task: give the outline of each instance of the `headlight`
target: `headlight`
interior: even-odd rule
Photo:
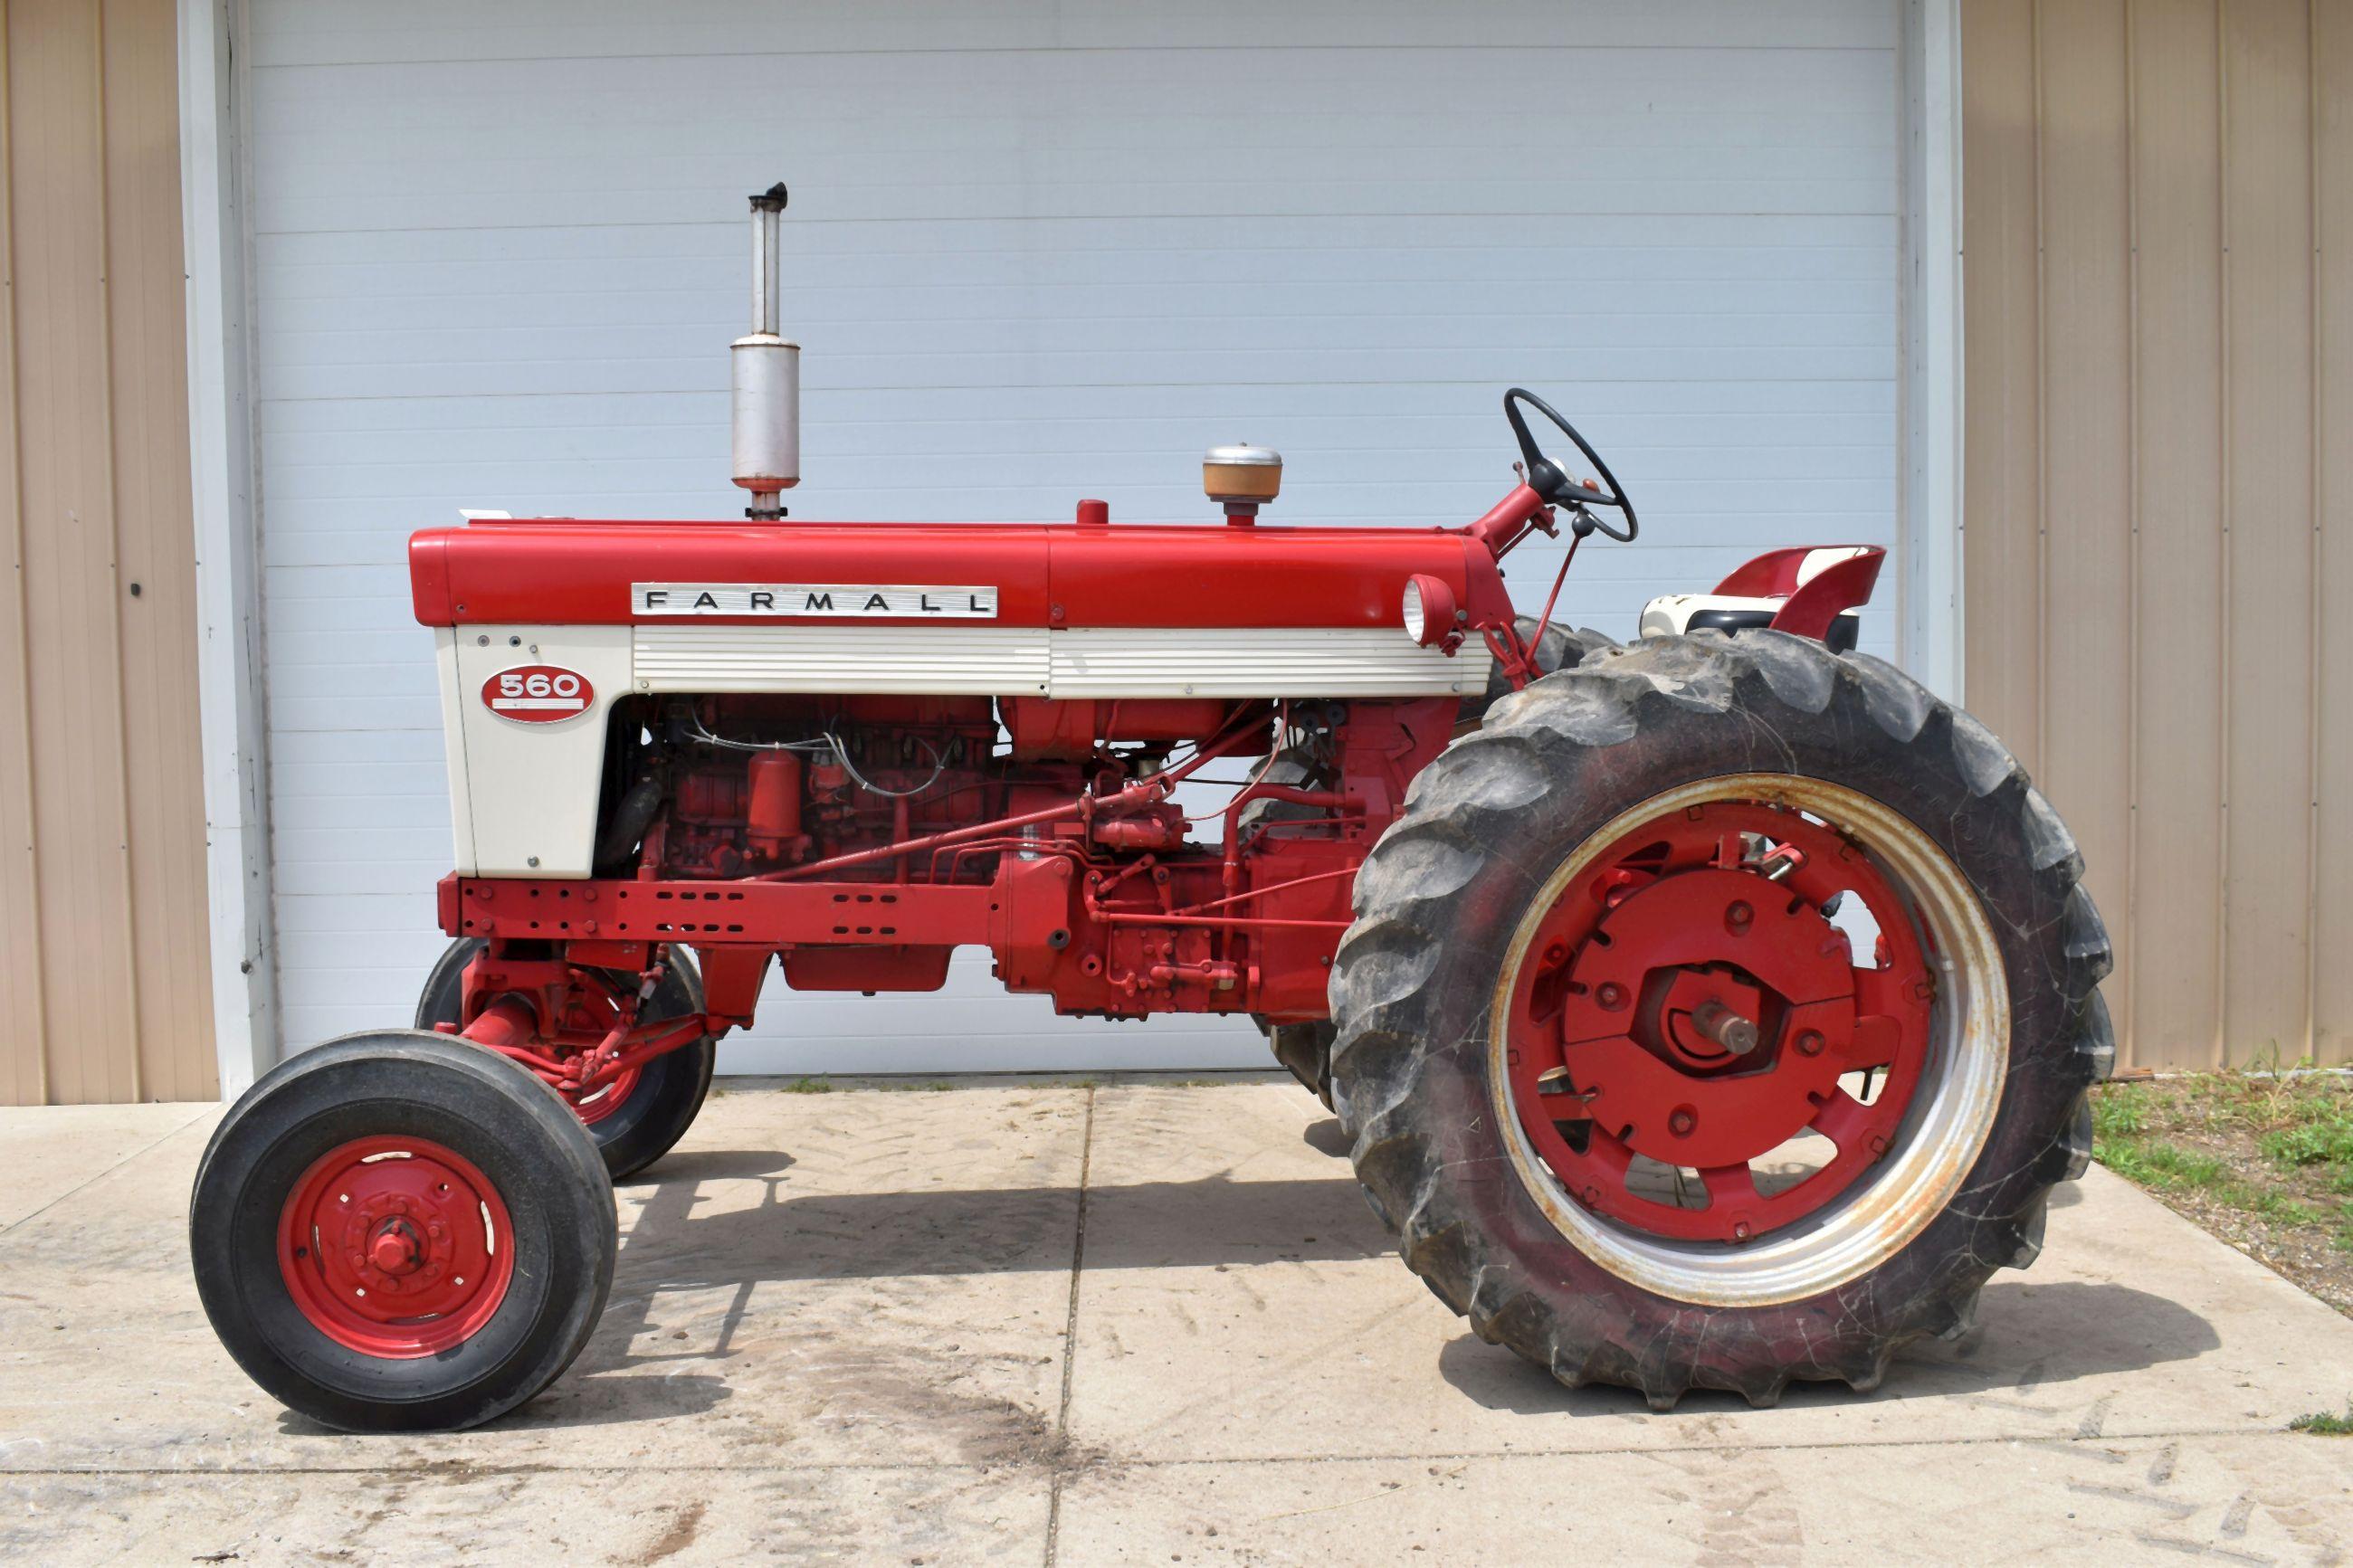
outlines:
[[[1459,616],[1453,594],[1443,581],[1429,574],[1415,574],[1408,580],[1402,594],[1401,622],[1407,636],[1419,646],[1428,647],[1439,644],[1454,632]]]

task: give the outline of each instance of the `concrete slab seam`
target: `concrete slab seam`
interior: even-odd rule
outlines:
[[[217,1108],[208,1105],[199,1110],[186,1121],[175,1125],[153,1142],[132,1152],[31,1212],[0,1227],[0,1237],[9,1234],[172,1140],[213,1112]]]
[[[1068,1443],[1089,1197],[1096,1087],[1091,1084],[1086,1087],[1085,1110],[1060,1394],[1054,1440],[1056,1463],[1051,1475],[1043,1568],[1056,1568],[1061,1501],[1064,1489],[1065,1468],[1060,1460]]]

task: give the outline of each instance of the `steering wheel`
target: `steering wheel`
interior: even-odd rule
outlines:
[[[1525,483],[1548,504],[1564,507],[1572,513],[1572,530],[1580,536],[1595,531],[1619,542],[1632,542],[1640,532],[1636,513],[1615,478],[1591,445],[1549,405],[1525,389],[1515,387],[1505,393],[1504,408],[1525,464]],[[1598,474],[1604,488],[1597,489],[1574,479],[1539,450],[1518,405],[1524,402],[1536,408],[1565,434]],[[1623,515],[1623,531],[1600,520],[1588,508],[1614,509]]]

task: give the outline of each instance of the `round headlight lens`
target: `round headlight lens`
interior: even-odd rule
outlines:
[[[1401,601],[1401,626],[1409,638],[1419,646],[1430,647],[1444,643],[1456,633],[1462,617],[1458,612],[1453,592],[1442,579],[1427,574],[1415,574],[1405,583]]]

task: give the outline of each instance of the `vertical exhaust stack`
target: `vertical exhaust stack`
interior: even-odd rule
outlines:
[[[752,332],[731,344],[733,483],[753,494],[745,516],[755,521],[778,521],[786,515],[780,493],[798,481],[799,345],[779,336],[780,301],[778,266],[778,219],[787,202],[786,185],[782,182],[751,197],[753,246]]]

